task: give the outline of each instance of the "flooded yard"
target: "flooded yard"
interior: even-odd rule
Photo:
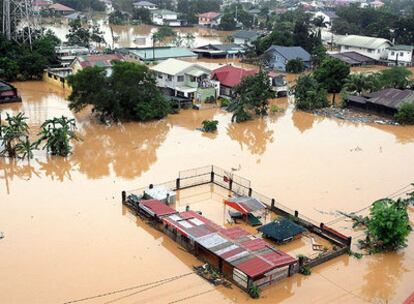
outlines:
[[[331,222],[333,227],[357,238],[362,232],[350,230],[350,223],[337,217],[336,210],[353,211],[362,209],[377,199],[391,194],[414,181],[414,127],[389,126],[354,123],[294,111],[292,103],[286,98],[275,101],[285,111],[241,124],[231,124],[231,114],[219,109],[187,110],[157,122],[119,124],[110,127],[94,123],[88,111],[73,115],[68,108],[64,91],[43,82],[15,83],[23,98],[23,104],[6,104],[0,106],[1,113],[25,111],[34,136],[43,120],[64,114],[76,119],[81,140],[75,143],[73,154],[66,158],[47,156],[44,151],[37,151],[31,162],[0,159],[0,229],[6,238],[0,240],[0,303],[63,303],[130,287],[138,287],[127,291],[83,301],[81,303],[250,303],[254,301],[238,289],[216,288],[191,272],[192,266],[200,264],[192,255],[180,249],[175,242],[135,217],[121,203],[121,191],[175,179],[179,170],[214,164],[229,170],[233,168],[239,175],[250,179],[256,191],[263,193],[317,221]],[[313,269],[311,276],[296,275],[264,290],[258,303],[401,303],[413,291],[414,271],[414,236],[412,232],[407,248],[398,253],[367,256],[359,260],[345,255]],[[221,201],[227,194],[207,188],[195,193],[186,193],[184,203],[177,208],[183,210],[187,201],[218,223],[226,225],[227,216]],[[206,118],[219,120],[218,134],[204,134],[196,130]],[[308,240],[304,237],[301,244],[292,243],[279,247],[297,255]],[[173,277],[177,278],[148,285],[144,284]],[[410,210],[412,225],[414,220],[414,211]]]

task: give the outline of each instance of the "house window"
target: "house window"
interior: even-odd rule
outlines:
[[[402,52],[400,52],[399,56],[404,56],[404,53]]]
[[[181,76],[177,76],[177,81],[179,82],[183,82],[184,81],[184,77],[182,74]]]
[[[347,50],[349,50],[349,46],[347,46],[343,47]]]
[[[196,77],[192,76],[190,76],[190,82],[195,82],[196,81]]]
[[[370,49],[366,50],[369,52],[367,53],[372,53],[374,51]]]
[[[394,56],[395,54],[395,52],[393,50],[391,53],[391,56]]]
[[[163,79],[163,78],[162,74],[158,74],[158,79]]]
[[[170,75],[167,76],[168,81],[172,81],[173,79],[174,78]]]
[[[378,55],[380,52],[379,48],[377,51]]]

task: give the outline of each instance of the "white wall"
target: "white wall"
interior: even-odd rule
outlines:
[[[388,49],[388,44],[385,43],[376,49],[370,49],[357,47],[345,46],[341,46],[340,52],[347,52],[354,51],[374,59],[378,60],[387,58],[388,54],[387,47]]]
[[[410,51],[402,51],[388,50],[388,60],[393,61],[395,61],[397,58],[397,54],[398,56],[398,62],[412,63],[412,52]]]

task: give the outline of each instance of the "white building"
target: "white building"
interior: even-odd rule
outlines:
[[[332,25],[334,20],[338,17],[335,12],[331,11],[318,11],[314,13],[313,18],[314,19],[320,17],[322,17],[324,21],[325,23],[326,21],[326,26],[327,28],[331,28]]]
[[[204,65],[201,63],[195,63],[174,59],[168,59],[150,68],[156,73],[157,86],[163,88],[168,89],[173,96],[177,96],[204,101],[212,96],[216,98],[220,90],[220,84],[216,81],[210,80],[210,74],[215,67],[211,67],[208,65]]]
[[[141,1],[133,3],[134,8],[141,9],[155,10],[159,8],[158,7],[157,5],[147,1]]]
[[[337,36],[335,43],[340,49],[340,52],[348,52],[353,51],[377,60],[387,60],[388,56],[388,50],[393,44],[387,39],[355,35],[347,35],[343,36]]]
[[[413,64],[414,59],[413,56],[413,51],[414,47],[413,46],[403,45],[396,45],[394,46],[389,48],[388,51],[388,65],[393,65],[412,66]]]
[[[179,21],[177,17],[177,13],[169,10],[152,10],[151,13],[151,18],[153,23],[157,25],[177,26],[181,26],[181,22]]]

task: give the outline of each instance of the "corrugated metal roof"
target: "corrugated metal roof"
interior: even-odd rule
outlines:
[[[138,57],[142,60],[156,60],[162,60],[170,58],[189,57],[197,57],[197,55],[189,50],[184,48],[166,47],[160,47],[156,48],[151,48],[133,49],[129,49],[128,51]]]
[[[336,44],[339,45],[349,46],[370,49],[376,49],[378,48],[384,44],[388,44],[390,46],[394,45],[388,40],[383,38],[370,37],[368,36],[352,35],[344,35],[346,36],[342,36],[336,40]]]
[[[241,196],[243,197],[234,197],[224,201],[224,203],[244,214],[250,213],[261,210],[265,209],[267,207],[263,203],[256,199],[251,197],[247,197]]]
[[[306,62],[311,60],[311,55],[305,50],[302,47],[298,46],[287,47],[285,46],[273,45],[264,53],[272,52],[276,52],[287,60],[291,60],[298,59],[298,58]]]
[[[163,203],[158,200],[141,200],[139,203],[140,207],[144,207],[148,209],[154,213],[154,215],[158,216],[158,217],[177,213],[177,211],[175,210]]]

